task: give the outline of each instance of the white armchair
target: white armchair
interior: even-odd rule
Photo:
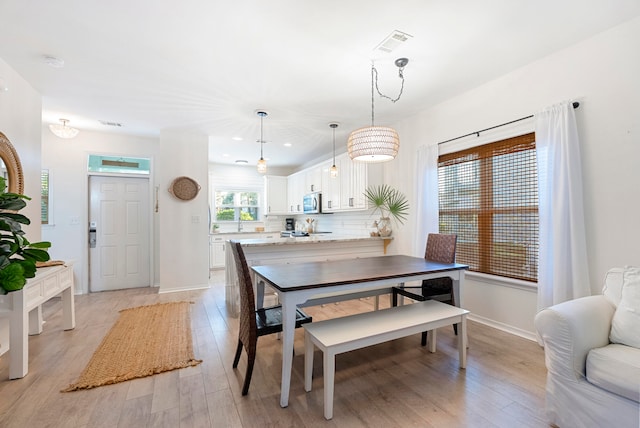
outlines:
[[[535,317],[535,326],[545,346],[545,361],[548,372],[546,390],[546,411],[549,422],[560,427],[640,427],[640,349],[619,344],[611,344],[609,338],[613,317],[621,298],[624,269],[612,269],[607,275],[602,295],[586,297],[565,302],[540,311]]]

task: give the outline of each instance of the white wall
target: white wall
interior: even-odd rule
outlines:
[[[32,198],[21,212],[31,219],[31,225],[23,227],[30,241],[35,242],[40,241],[40,172],[41,138],[40,134],[42,103],[40,94],[0,58],[0,78],[4,80],[9,91],[0,91],[0,130],[11,142],[18,154],[23,168],[25,185],[24,194]]]
[[[385,166],[387,182],[394,185],[413,183],[411,193],[415,190],[415,162],[417,146],[432,144],[532,114],[561,100],[573,100],[582,103],[576,113],[581,141],[589,269],[593,294],[600,292],[605,272],[611,267],[629,264],[640,265],[640,223],[636,220],[640,207],[639,189],[640,177],[640,145],[638,138],[640,111],[640,54],[640,17],[630,21],[447,101],[397,125],[402,144],[398,158]],[[533,320],[536,310],[536,290],[519,289],[477,280],[467,280],[463,296],[464,305],[475,315],[524,335],[533,334]],[[409,225],[396,235],[395,252],[411,253],[415,238],[411,233],[418,220],[413,210]]]
[[[73,139],[62,139],[52,134],[46,124],[42,124],[39,118],[39,130],[42,134],[42,168],[50,170],[51,211],[54,224],[42,226],[42,238],[52,243],[50,253],[53,259],[75,260],[74,269],[76,281],[75,285],[77,294],[89,292],[88,275],[88,182],[87,163],[89,154],[151,158],[153,171],[157,163],[152,161],[158,156],[158,139],[127,136],[111,133],[82,131]],[[149,186],[153,189],[153,176]],[[79,221],[73,220],[79,217]]]
[[[24,176],[24,194],[32,198],[21,212],[31,220],[31,224],[22,228],[30,242],[37,242],[41,240],[40,221],[40,158],[41,100],[41,96],[21,77],[0,58],[0,79],[3,79],[8,91],[0,91],[0,130],[11,142],[18,154],[22,165]],[[9,326],[7,317],[0,317],[0,355],[8,350]]]
[[[209,263],[208,219],[208,136],[163,131],[160,137],[160,153],[156,176],[159,189],[159,248],[160,292],[167,292],[208,287]],[[201,190],[193,200],[189,201],[180,200],[170,195],[167,191],[175,177],[188,176],[200,184]]]

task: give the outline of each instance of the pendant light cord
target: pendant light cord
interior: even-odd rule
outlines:
[[[333,130],[333,167],[335,167],[335,131],[338,125],[337,123],[331,123],[330,126]]]
[[[374,66],[373,62],[372,61],[371,76],[371,126],[374,127],[374,72],[376,77],[377,77],[377,71]]]
[[[263,135],[263,119],[265,114],[262,112],[259,113],[261,122],[260,127],[260,135],[261,153],[261,158],[259,159],[263,159],[263,142],[264,144]]]
[[[399,77],[401,80],[401,85],[399,93],[396,98],[392,98],[384,94],[379,90],[378,83],[378,73],[372,62],[372,86],[373,84],[375,74],[375,88],[379,95],[384,98],[388,99],[394,103],[398,101],[401,97],[403,93],[404,83],[404,76],[403,74],[404,66],[399,66]]]
[[[401,84],[399,93],[396,98],[392,98],[384,94],[379,90],[378,83],[378,72],[372,60],[371,75],[371,103],[372,107],[371,120],[372,127],[374,127],[374,88],[380,96],[389,100],[394,103],[398,101],[401,97],[403,93],[404,85],[404,73],[403,75],[404,68],[409,61],[405,58],[397,59],[395,63],[399,70],[398,75],[401,80]]]

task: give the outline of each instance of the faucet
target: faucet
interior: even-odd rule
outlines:
[[[242,232],[243,229],[242,220],[241,218],[238,218],[238,227],[237,231],[240,232]]]

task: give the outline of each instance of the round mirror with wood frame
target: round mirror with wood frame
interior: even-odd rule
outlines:
[[[11,193],[23,194],[24,190],[24,177],[21,163],[17,153],[14,147],[6,136],[0,131],[0,156],[5,166],[7,173],[7,191]]]

